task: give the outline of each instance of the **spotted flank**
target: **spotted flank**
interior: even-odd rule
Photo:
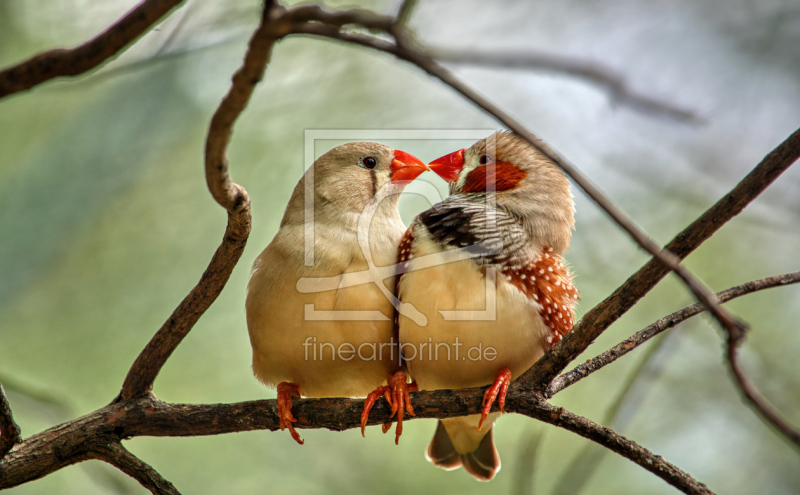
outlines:
[[[579,298],[579,294],[572,281],[572,277],[562,257],[554,253],[552,248],[546,247],[542,251],[539,257],[522,266],[516,267],[505,265],[501,270],[507,281],[524,293],[529,299],[539,312],[546,326],[552,331],[546,338],[548,349],[560,341],[564,335],[570,331],[574,322],[574,309]]]
[[[479,247],[473,261],[482,266],[488,265],[496,267],[509,283],[524,293],[531,305],[536,308],[550,332],[545,339],[547,348],[553,347],[572,328],[574,321],[574,309],[579,297],[564,259],[549,246],[545,246],[538,252],[532,254],[529,244],[530,237],[517,217],[504,208],[487,206],[485,194],[453,195],[418,216],[401,241],[397,257],[401,263],[410,259],[413,240],[412,228],[422,229],[431,240],[449,248],[468,248]]]
[[[398,272],[400,272],[404,264],[413,258],[412,251],[412,247],[414,240],[413,230],[414,226],[413,223],[406,231],[399,244],[398,249],[397,262]],[[395,309],[394,316],[394,333],[397,338],[398,334],[399,314]],[[395,287],[399,287],[400,281],[402,277],[403,273],[398,273],[395,282]]]

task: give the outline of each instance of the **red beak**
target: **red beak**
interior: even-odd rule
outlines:
[[[465,148],[441,157],[429,163],[430,169],[434,171],[435,173],[448,182],[452,182],[456,180],[464,165],[464,156]]]
[[[410,154],[399,150],[395,150],[395,158],[391,164],[391,182],[395,183],[412,181],[424,172],[430,170],[421,160]]]

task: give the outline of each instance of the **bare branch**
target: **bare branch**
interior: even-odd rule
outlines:
[[[414,9],[415,9],[417,4],[417,0],[403,0],[398,10],[396,17],[395,23],[395,28],[403,28],[407,27]]]
[[[15,93],[30,89],[46,81],[63,76],[76,76],[87,72],[97,67],[119,53],[157,23],[183,0],[144,0],[106,30],[86,43],[71,49],[56,49],[41,53],[23,62],[0,71],[0,98]]]
[[[358,9],[354,9],[338,11],[328,11],[317,5],[302,5],[291,9],[284,15],[284,19],[288,22],[299,24],[307,22],[317,22],[332,26],[339,28],[346,25],[359,25],[369,29],[384,31],[389,31],[395,23],[395,17],[378,14],[370,10]]]
[[[428,55],[439,62],[511,69],[534,70],[543,70],[573,76],[594,83],[607,91],[614,102],[619,102],[639,111],[667,117],[684,122],[699,124],[702,120],[695,113],[672,104],[638,92],[630,88],[623,76],[606,66],[592,61],[529,51],[496,51],[460,50],[434,48],[427,50]]]
[[[4,457],[15,445],[21,441],[21,430],[14,420],[13,415],[2,385],[0,383],[0,458]]]
[[[694,304],[673,313],[657,321],[587,362],[577,366],[572,370],[557,377],[547,389],[545,396],[549,398],[557,393],[630,352],[659,334],[698,314],[702,313],[705,309],[701,304]],[[780,286],[794,284],[800,282],[800,272],[794,272],[753,281],[734,287],[716,294],[720,302],[723,303],[741,296],[762,290]]]
[[[607,298],[584,315],[573,330],[537,362],[518,382],[527,382],[535,388],[546,388],[559,373],[613,323],[656,285],[670,271],[656,259],[652,259],[633,275]],[[665,249],[683,259],[687,256],[731,219],[737,215],[800,157],[800,128],[766,156],[740,183],[671,241]]]
[[[675,349],[675,345],[666,345],[679,334],[671,333],[655,341],[646,349],[645,354],[626,375],[625,382],[616,393],[616,397],[603,416],[602,424],[622,433],[635,415],[655,380],[663,368],[667,358]],[[588,443],[572,458],[552,491],[552,495],[570,495],[581,492],[600,466],[607,453],[606,449],[597,444]]]
[[[194,325],[220,294],[242,254],[250,232],[251,224],[250,201],[245,189],[230,180],[226,151],[234,123],[247,106],[255,87],[262,79],[275,41],[285,34],[279,19],[282,9],[267,0],[261,24],[251,38],[242,66],[233,76],[231,88],[212,117],[206,143],[205,170],[208,188],[216,201],[228,211],[228,223],[223,240],[198,284],[180,304],[141,353],[131,368],[125,380],[120,395],[121,399],[128,399],[151,390],[154,380],[168,358]]]
[[[583,417],[574,414],[562,408],[554,406],[545,401],[539,394],[516,394],[511,407],[507,401],[507,408],[513,411],[571,431],[603,446],[636,463],[678,489],[688,494],[713,494],[706,485],[699,482],[689,475],[657,455],[610,429],[597,424]]]
[[[752,383],[741,368],[738,358],[737,348],[742,340],[729,334],[727,342],[727,360],[731,369],[738,387],[744,395],[750,405],[763,420],[773,427],[787,439],[793,443],[795,447],[800,447],[800,432],[794,428],[769,405],[766,401],[756,390]]]
[[[0,460],[0,489],[12,487],[46,475],[62,467],[92,458],[102,458],[104,445],[135,436],[197,436],[256,430],[279,430],[276,400],[210,405],[170,404],[159,401],[151,393],[123,402],[113,403],[90,414],[55,427],[26,439],[4,459]],[[643,467],[686,493],[712,493],[689,475],[638,445],[611,430],[549,404],[540,395],[509,391],[506,406],[508,411],[528,416],[567,429],[606,446]],[[291,412],[297,419],[296,428],[324,428],[339,431],[360,427],[360,415],[363,408],[363,400],[332,398],[296,400]],[[479,413],[482,408],[483,387],[459,390],[422,391],[411,395],[416,416],[408,419],[453,417]],[[379,401],[372,410],[368,424],[375,425],[389,421],[390,408],[385,401]]]
[[[114,466],[137,481],[155,495],[180,495],[176,488],[167,480],[160,475],[156,470],[146,463],[142,461],[122,446],[119,441],[114,441],[101,444],[97,447],[98,459],[106,462]]]

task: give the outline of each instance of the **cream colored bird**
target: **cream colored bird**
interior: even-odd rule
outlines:
[[[578,294],[562,255],[569,247],[574,220],[574,204],[567,178],[547,157],[511,133],[497,133],[467,149],[451,153],[429,164],[431,169],[450,182],[451,196],[415,218],[400,244],[399,259],[411,268],[398,280],[398,298],[427,316],[427,326],[420,326],[409,318],[399,315],[399,339],[409,372],[421,390],[454,389],[491,385],[485,394],[483,414],[441,420],[426,455],[436,465],[449,470],[462,466],[478,480],[491,480],[500,468],[500,459],[494,445],[492,427],[500,413],[489,413],[497,394],[503,411],[507,385],[531,366],[572,327]],[[477,257],[417,270],[413,269],[415,260],[459,249],[482,253]]]
[[[398,245],[405,229],[397,210],[398,194],[406,184],[428,169],[418,158],[380,144],[360,142],[339,146],[322,155],[313,165],[313,200],[305,201],[306,176],[295,186],[276,236],[254,262],[246,300],[246,317],[253,353],[253,373],[263,384],[277,388],[280,425],[287,428],[298,443],[303,443],[293,424],[296,420],[291,413],[292,397],[364,397],[384,383],[388,375],[399,369],[397,349],[392,347],[394,307],[388,295],[394,292],[394,279],[388,278],[383,289],[374,283],[346,284],[340,277],[344,274],[369,270],[370,262],[377,267],[395,265]],[[305,239],[313,234],[313,264],[309,267]],[[359,227],[367,228],[367,248],[359,239]],[[308,207],[313,209],[313,222],[307,222]]]

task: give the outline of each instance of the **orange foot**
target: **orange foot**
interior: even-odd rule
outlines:
[[[511,373],[509,369],[504,368],[499,371],[495,380],[491,386],[485,391],[482,403],[483,408],[478,428],[480,431],[490,412],[492,405],[499,394],[498,402],[501,412],[505,413],[504,409],[506,393],[511,380]]]
[[[362,437],[365,433],[365,429],[370,410],[374,404],[381,396],[385,397],[391,408],[390,419],[399,411],[397,422],[396,437],[395,443],[397,444],[402,433],[402,423],[405,412],[415,416],[410,400],[409,393],[419,390],[416,383],[406,384],[407,377],[404,372],[399,371],[392,375],[390,374],[387,379],[387,386],[381,386],[367,396],[361,418],[361,423]],[[389,430],[391,423],[385,423],[382,428],[384,434]]]
[[[302,446],[305,443],[295,429],[292,423],[297,421],[293,416],[291,412],[292,404],[292,397],[301,397],[300,392],[299,385],[288,382],[280,382],[277,387],[278,396],[277,399],[277,404],[281,430],[288,428],[293,439]]]

